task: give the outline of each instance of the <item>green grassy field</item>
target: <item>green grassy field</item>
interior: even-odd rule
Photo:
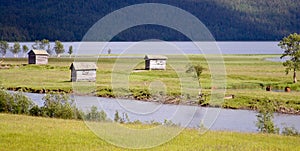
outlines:
[[[275,62],[265,61],[264,58],[275,57],[279,57],[279,55],[223,55],[226,72],[226,82],[227,88],[226,95],[235,95],[234,99],[225,100],[225,102],[222,106],[228,108],[242,108],[251,109],[255,108],[255,101],[268,98],[273,101],[277,101],[280,107],[294,111],[300,111],[300,84],[292,84],[292,75],[286,75],[284,68],[280,62]],[[163,71],[150,71],[142,70],[144,67],[144,61],[142,58],[132,59],[121,58],[123,59],[102,58],[97,60],[98,69],[97,72],[97,82],[90,88],[95,90],[97,95],[105,97],[117,97],[112,89],[112,85],[116,86],[124,81],[128,80],[129,89],[133,94],[133,99],[138,99],[145,100],[149,95],[149,88],[153,82],[159,81],[164,84],[164,88],[156,86],[162,90],[166,89],[166,95],[169,96],[179,97],[181,93],[181,87],[184,85],[195,90],[195,80],[184,80],[180,79],[181,73],[183,74],[188,64],[199,64],[205,68],[200,78],[202,92],[209,94],[213,86],[211,85],[212,77],[207,61],[203,55],[189,55],[187,59],[183,56],[170,55],[168,61],[167,70]],[[31,92],[39,92],[43,89],[50,90],[57,90],[69,92],[78,85],[73,85],[70,81],[70,72],[69,67],[74,58],[50,58],[48,65],[39,66],[35,65],[22,65],[27,63],[27,59],[22,59],[6,58],[0,66],[11,65],[10,69],[0,69],[0,87],[9,88],[22,88],[26,91]],[[274,89],[282,90],[287,86],[291,87],[294,92],[290,93],[278,92],[266,92],[265,87],[270,85]],[[76,61],[87,60],[83,58],[76,58]],[[97,59],[89,59],[94,61]]]
[[[69,120],[55,119],[6,114],[0,114],[0,151],[17,150],[42,150],[44,151],[57,150],[129,150],[130,149],[120,148],[106,142],[106,141],[99,138],[91,131],[88,128],[83,121]],[[201,135],[198,130],[192,129],[185,129],[178,136],[163,144],[147,150],[204,150],[220,150],[218,151],[227,150],[248,151],[259,150],[270,151],[281,150],[292,151],[300,150],[300,141],[299,137],[294,137],[269,134],[255,134],[231,132],[227,132],[209,131]],[[122,125],[124,126],[128,126],[135,129],[146,128],[144,129],[151,128],[151,126],[143,125]],[[167,131],[172,128],[166,128]]]

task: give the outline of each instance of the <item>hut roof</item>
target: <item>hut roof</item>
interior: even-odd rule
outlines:
[[[97,69],[97,65],[93,62],[73,62],[70,67],[71,70],[73,66],[75,70],[92,70]]]
[[[38,55],[50,55],[46,52],[48,51],[42,50],[38,50],[34,49],[28,52],[29,54],[31,51],[35,54]]]
[[[151,60],[149,59],[153,60],[151,59],[156,60],[164,60],[169,59],[165,56],[161,55],[146,55],[144,59],[147,60]]]

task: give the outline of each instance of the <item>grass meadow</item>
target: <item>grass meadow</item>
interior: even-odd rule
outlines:
[[[18,115],[4,114],[0,114],[0,151],[17,150],[40,150],[51,151],[62,150],[60,151],[69,150],[129,150],[131,149],[121,148],[111,144],[106,141],[99,138],[91,131],[88,128],[83,121],[55,119]],[[205,150],[217,150],[221,151],[230,150],[241,150],[245,151],[262,150],[271,151],[280,150],[287,151],[300,150],[300,141],[299,137],[284,136],[271,134],[240,133],[236,132],[209,131],[201,135],[197,129],[185,129],[180,134],[164,144],[146,149],[149,150]],[[129,125],[132,128],[142,128],[146,129],[152,127],[145,125]],[[103,123],[109,125],[114,125],[111,123]],[[166,128],[167,131],[172,128]],[[124,127],[128,125],[123,125]]]
[[[27,65],[27,58],[6,58],[0,66],[10,66],[9,69],[0,69],[0,87],[8,89],[22,88],[24,90],[30,92],[39,92],[43,89],[48,90],[59,90],[69,92],[78,85],[70,83],[70,72],[69,67],[73,61],[97,61],[98,68],[97,73],[97,80],[90,89],[95,89],[97,95],[105,97],[117,97],[112,88],[115,87],[129,86],[128,87],[134,95],[133,99],[138,99],[143,100],[148,93],[149,88],[158,89],[165,92],[167,96],[172,96],[179,97],[182,92],[182,87],[192,88],[183,91],[198,93],[198,89],[197,85],[198,79],[184,73],[190,64],[196,65],[199,64],[205,68],[200,77],[200,85],[202,93],[210,94],[214,86],[211,84],[212,78],[211,70],[206,58],[202,55],[191,55],[185,56],[173,55],[169,55],[167,67],[166,71],[150,71],[144,70],[144,63],[143,56],[134,56],[137,58],[101,58],[97,59],[77,58],[49,58],[49,65]],[[236,108],[255,109],[255,101],[263,99],[267,99],[278,102],[280,106],[289,110],[300,110],[300,84],[292,84],[292,74],[286,75],[285,69],[280,62],[276,62],[266,61],[264,58],[279,57],[279,55],[223,55],[226,78],[226,95],[235,95],[234,99],[225,100],[221,106],[228,108]],[[292,87],[293,93],[277,92],[265,92],[266,86],[270,86],[277,91],[283,91],[286,86]],[[206,56],[212,60],[214,56]],[[188,78],[181,78],[186,76]]]
[[[161,91],[165,91],[166,95],[177,97],[181,94],[181,88],[185,86],[192,88],[186,91],[198,90],[197,83],[199,83],[198,79],[191,75],[186,74],[185,71],[190,63],[194,65],[199,64],[205,68],[200,77],[201,92],[208,94],[215,88],[211,83],[212,77],[207,61],[203,55],[190,55],[186,58],[174,55],[169,57],[166,71],[149,71],[143,70],[144,66],[144,62],[141,55],[139,58],[102,58],[97,60],[97,81],[90,87],[96,90],[97,96],[114,97],[118,94],[113,93],[113,87],[122,86],[124,81],[128,81],[128,87],[135,96],[139,96],[133,99],[143,99],[144,96],[149,94],[148,90],[152,88]],[[279,107],[289,110],[300,111],[300,84],[292,84],[292,75],[286,75],[284,68],[280,62],[275,62],[265,61],[265,58],[274,57],[278,57],[278,55],[223,55],[226,72],[226,95],[234,95],[234,98],[226,100],[221,104],[223,108],[246,109],[256,109],[257,100],[263,100],[268,99],[276,102]],[[117,132],[113,138],[101,139],[89,129],[85,122],[76,120],[68,120],[5,114],[0,113],[0,150],[50,150],[132,150],[127,148],[122,148],[109,143],[108,141],[116,138],[122,142],[128,141],[126,136],[120,136]],[[285,136],[274,134],[229,132],[225,131],[208,131],[202,135],[198,129],[184,129],[180,134],[169,141],[160,145],[145,150],[217,150],[243,150],[247,151],[258,150],[265,150],[269,151],[282,150],[292,151],[300,150],[300,137]],[[83,86],[87,83],[78,83],[78,85],[70,82],[70,72],[69,67],[73,61],[95,61],[95,59],[79,58],[49,58],[49,65],[27,65],[27,59],[23,58],[5,58],[3,63],[0,64],[0,87],[15,90],[22,89],[28,92],[41,92],[41,90],[56,90],[68,92],[72,92],[77,86]],[[151,129],[156,125],[128,124],[121,124],[120,126],[133,129]],[[166,127],[162,133],[169,133],[178,128],[175,127]],[[115,128],[113,123],[105,122],[107,123],[99,123],[104,127]],[[280,92],[287,86],[293,88],[291,93]],[[266,92],[265,89],[269,85],[278,92]],[[150,142],[158,140],[158,137],[154,137]],[[138,143],[144,139],[135,138]],[[99,132],[106,133],[106,132],[99,128]],[[189,78],[181,78],[184,74]]]

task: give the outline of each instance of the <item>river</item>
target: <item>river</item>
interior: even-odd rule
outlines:
[[[89,51],[93,49],[92,54],[107,54],[109,48],[112,54],[140,54],[151,53],[176,54],[180,53],[181,54],[202,54],[203,52],[192,42],[183,42],[173,41],[169,42],[161,41],[151,41],[153,42],[145,41],[140,42],[81,42],[63,42],[65,50],[65,54],[67,54],[69,46],[73,45],[74,54],[91,54]],[[215,43],[221,54],[281,54],[283,51],[277,46],[279,42],[275,41],[220,41],[216,42],[195,42],[199,44],[208,43]],[[20,45],[27,45],[30,50],[35,42],[20,42]],[[13,55],[8,50],[7,57],[12,57]],[[54,42],[50,42],[51,49],[55,48],[54,47]],[[22,52],[20,52],[19,57],[23,56]],[[9,43],[10,46],[13,46],[13,43]]]
[[[152,102],[146,102],[131,100],[122,100],[110,98],[105,98],[86,96],[72,96],[76,103],[76,106],[84,111],[90,109],[93,105],[100,109],[104,110],[107,114],[110,119],[114,119],[114,114],[116,110],[122,115],[122,113],[127,113],[131,121],[138,120],[145,122],[155,121],[163,123],[164,119],[170,120],[174,123],[184,126],[192,128],[197,128],[202,120],[207,121],[211,121],[203,124],[203,125],[212,130],[221,130],[243,132],[258,132],[255,124],[257,120],[256,116],[258,112],[247,110],[237,110],[227,109],[213,108],[209,108],[194,106],[179,105],[161,104],[156,103]],[[276,126],[282,129],[284,127],[294,127],[300,132],[300,115],[292,115],[275,113],[274,118],[274,122]],[[37,105],[41,106],[44,104],[42,99],[45,94],[26,93],[24,94],[30,97]]]

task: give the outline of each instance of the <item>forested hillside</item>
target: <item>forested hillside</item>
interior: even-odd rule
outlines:
[[[200,19],[210,30],[217,40],[278,40],[290,33],[296,32],[300,32],[300,0],[71,0],[1,0],[0,9],[1,13],[0,18],[0,39],[11,41],[31,41],[46,38],[52,41],[58,39],[62,41],[80,41],[88,29],[97,21],[110,12],[129,5],[150,2],[162,3],[172,5],[183,9],[191,13]],[[132,41],[148,39],[175,40],[188,40],[185,36],[173,30],[164,27],[152,25],[146,25],[129,29],[116,36],[113,40],[124,41]]]

